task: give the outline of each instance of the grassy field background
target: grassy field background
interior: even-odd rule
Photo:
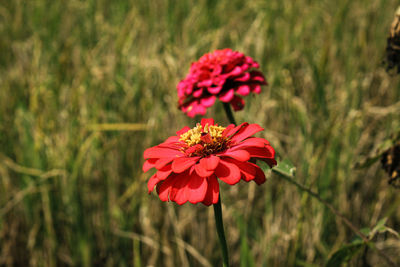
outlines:
[[[388,218],[387,225],[400,231],[400,192],[387,184],[387,176],[378,162],[361,170],[353,166],[375,151],[377,147],[400,127],[400,78],[387,73],[383,64],[386,39],[398,2],[393,0],[347,0],[329,1],[291,0],[255,1],[224,0],[174,1],[170,0],[124,1],[89,1],[13,0],[0,3],[0,266],[218,266],[221,262],[212,209],[201,205],[162,203],[155,194],[148,195],[146,183],[150,175],[141,172],[143,149],[159,143],[185,125],[192,126],[201,118],[189,119],[177,109],[176,85],[187,73],[191,63],[207,52],[227,47],[243,52],[258,61],[269,83],[260,96],[247,96],[245,109],[235,114],[238,122],[258,123],[266,129],[262,134],[276,149],[280,158],[290,159],[296,167],[296,180],[318,193],[359,228],[372,227],[382,218]],[[269,172],[268,182],[259,187],[252,183],[221,187],[225,228],[233,266],[322,266],[336,250],[353,239],[355,234],[326,208],[307,194]],[[377,246],[399,263],[400,241],[390,234],[382,234],[375,239]],[[385,266],[375,251],[367,250],[352,260],[349,266],[363,266],[367,262],[373,266]],[[206,113],[224,126],[228,123],[221,105],[216,105]]]

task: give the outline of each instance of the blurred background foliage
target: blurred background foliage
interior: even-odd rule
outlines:
[[[269,1],[209,0],[188,1],[154,0],[141,1],[13,0],[0,3],[0,266],[216,266],[222,263],[211,209],[202,205],[178,205],[160,202],[156,194],[148,195],[146,182],[150,175],[141,172],[143,149],[157,144],[185,125],[193,126],[200,118],[189,119],[177,109],[176,84],[185,76],[191,63],[207,52],[227,47],[243,52],[258,61],[269,83],[260,96],[247,96],[245,109],[235,114],[238,122],[258,123],[266,129],[261,135],[271,142],[281,158],[289,158],[296,167],[296,180],[320,194],[358,227],[373,227],[381,218],[388,217],[387,226],[400,230],[399,191],[387,185],[387,176],[378,162],[360,170],[353,167],[372,153],[400,127],[400,86],[398,77],[387,73],[383,63],[386,39],[397,3],[393,0],[351,1],[273,0]],[[233,266],[322,266],[339,247],[355,238],[354,234],[326,208],[308,195],[268,171],[269,182],[259,187],[253,183],[222,187],[225,227]],[[376,236],[377,246],[399,263],[400,242],[392,234]],[[366,249],[351,262],[351,266],[382,264],[375,252]],[[224,125],[228,123],[221,105],[216,105],[206,114]]]

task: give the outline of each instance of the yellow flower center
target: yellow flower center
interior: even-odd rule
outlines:
[[[184,141],[189,147],[202,143],[206,143],[210,144],[221,143],[226,139],[222,137],[222,134],[225,129],[225,127],[214,125],[208,125],[208,122],[203,128],[201,124],[197,123],[196,127],[193,128],[188,131],[180,136],[180,141]],[[211,138],[210,142],[204,142],[204,140],[200,137],[202,137],[208,133]]]

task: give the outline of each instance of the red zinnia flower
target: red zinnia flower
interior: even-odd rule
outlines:
[[[252,69],[259,68],[259,64],[250,57],[246,56],[242,53],[228,49],[217,50],[212,53],[205,54],[196,62],[192,63],[189,73],[178,85],[179,108],[189,116],[193,117],[197,114],[204,115],[207,108],[212,106],[218,97],[222,102],[230,103],[235,111],[243,109],[244,105],[244,100],[239,95],[246,96],[251,92],[259,94],[261,91],[261,85],[266,85],[267,83],[262,73]]]
[[[145,172],[154,167],[158,170],[148,181],[149,194],[156,185],[159,198],[163,201],[171,200],[181,205],[188,201],[193,204],[200,202],[206,205],[218,203],[219,193],[219,179],[228,184],[233,185],[237,183],[242,179],[247,182],[253,180],[258,184],[263,184],[266,180],[264,173],[255,163],[257,159],[265,161],[270,166],[277,165],[274,158],[275,152],[267,140],[251,136],[256,133],[263,130],[259,125],[244,123],[238,126],[231,124],[225,128],[214,123],[214,119],[202,119],[201,123],[192,129],[187,126],[178,131],[176,136],[172,136],[159,145],[146,149],[144,153],[145,162],[142,168]]]

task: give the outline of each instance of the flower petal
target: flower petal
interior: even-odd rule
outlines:
[[[183,172],[195,164],[197,164],[196,163],[200,157],[180,157],[175,159],[174,159],[172,163],[172,169],[174,173],[181,173]]]
[[[198,164],[194,165],[196,173],[201,177],[208,177],[214,173],[214,171],[213,170],[209,170],[205,169],[202,165]]]
[[[256,171],[256,175],[254,179],[254,180],[258,185],[263,184],[266,180],[266,179],[265,175],[261,168],[254,164],[252,165],[254,166]]]
[[[169,201],[169,196],[171,189],[172,185],[176,182],[177,175],[171,175],[173,176],[168,179],[164,180],[162,183],[158,183],[157,186],[157,192],[159,196],[160,200],[165,201]]]
[[[165,180],[172,172],[171,165],[168,165],[164,167],[157,171],[157,178],[160,180]]]
[[[237,93],[243,96],[247,96],[250,92],[250,90],[251,90],[249,85],[245,84],[240,86],[239,86],[236,91],[236,93]]]
[[[200,159],[199,165],[202,165],[203,168],[207,170],[216,170],[214,169],[218,166],[220,159],[219,157],[212,155],[211,155],[208,157]]]
[[[189,130],[190,130],[190,127],[186,126],[184,127],[180,130],[176,132],[177,136],[179,136],[185,133]]]
[[[155,165],[156,169],[159,169],[157,170],[161,169],[172,161],[175,158],[161,158],[159,159],[158,159]]]
[[[208,184],[206,194],[203,201],[202,202],[203,204],[208,206],[212,204],[216,204],[218,202],[219,196],[219,185],[216,175],[207,178],[207,180]]]
[[[163,158],[170,157],[174,158],[180,155],[182,155],[182,153],[180,150],[169,148],[165,148],[157,146],[146,149],[144,152],[144,157],[145,159],[152,158]]]
[[[260,138],[252,137],[247,139],[246,139],[232,147],[231,146],[231,150],[235,150],[242,149],[250,147],[257,147],[262,148],[270,144],[269,143],[266,139]]]
[[[235,90],[231,89],[230,90],[223,92],[219,95],[219,99],[223,102],[229,102],[233,99],[234,95],[234,91]]]
[[[244,148],[246,151],[250,153],[251,158],[274,158],[275,151],[274,150],[271,146],[268,145],[262,148],[258,147],[254,147]]]
[[[239,169],[236,165],[221,159],[220,163],[216,169],[215,170],[215,175],[220,179],[226,183],[232,185],[233,185],[239,182],[241,177],[241,174]]]
[[[151,176],[149,180],[147,185],[148,187],[148,193],[150,194],[153,190],[155,185],[161,181],[157,178],[157,173],[155,173],[155,174]]]
[[[238,150],[234,151],[229,149],[227,151],[219,155],[223,156],[227,156],[240,161],[248,161],[250,158],[250,153],[245,150]]]
[[[210,118],[204,118],[201,120],[201,124],[204,128],[206,124],[210,125],[214,125],[214,119]]]
[[[178,177],[176,180],[176,182],[172,185],[169,197],[170,200],[175,202],[180,205],[181,205],[187,202],[188,200],[187,184],[188,184],[191,178],[191,176],[187,175],[178,175]]]
[[[218,86],[216,87],[209,87],[208,89],[209,93],[210,93],[214,95],[218,94],[222,89],[222,86]]]
[[[212,95],[208,97],[201,98],[200,103],[201,101],[201,105],[203,105],[205,107],[210,107],[215,103],[216,97],[215,95]]]
[[[189,202],[193,204],[203,201],[206,195],[208,186],[207,179],[194,174],[195,175],[192,175],[189,182],[187,186],[187,190],[188,198]]]
[[[234,164],[239,167],[240,171],[242,175],[241,177],[244,181],[248,182],[254,179],[256,175],[256,170],[254,166],[256,164],[253,164],[249,162],[242,162],[232,159],[224,159],[227,161]]]
[[[152,168],[156,166],[155,165],[157,161],[157,159],[156,158],[153,158],[146,160],[143,165],[142,169],[145,173],[146,172]]]
[[[257,124],[250,124],[242,128],[233,136],[231,140],[235,142],[238,142],[243,140],[247,138],[260,131],[265,130]]]

